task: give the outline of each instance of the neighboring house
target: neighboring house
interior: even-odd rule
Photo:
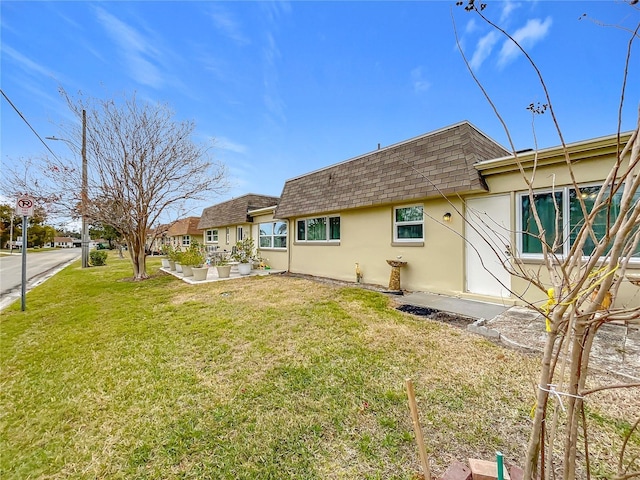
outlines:
[[[171,239],[167,237],[167,232],[170,225],[168,224],[164,224],[155,229],[151,229],[147,231],[147,237],[146,246],[147,252],[151,254],[155,254],[162,253],[164,245],[171,245]]]
[[[547,297],[522,280],[510,277],[501,266],[493,251],[499,251],[508,259],[513,252],[535,268],[541,265],[541,256],[535,252],[535,245],[523,244],[521,235],[514,233],[522,230],[523,195],[526,185],[511,153],[465,121],[289,180],[285,184],[273,218],[288,221],[288,271],[356,282],[356,263],[365,283],[387,285],[391,269],[386,260],[399,260],[408,262],[401,270],[402,289],[425,291],[512,304],[518,301],[508,293],[510,288],[531,302],[543,302]],[[595,188],[609,170],[614,158],[616,136],[569,145],[579,183]],[[549,189],[554,184],[569,203],[571,192],[567,167],[560,147],[539,151],[535,186],[543,196],[550,196]],[[534,152],[519,154],[520,160],[530,167],[535,156]],[[498,250],[486,247],[483,237],[497,239]],[[484,221],[493,228],[481,227],[479,232],[468,226],[465,219],[476,226]],[[633,299],[632,285],[621,288],[621,294]]]
[[[165,239],[176,248],[186,249],[195,241],[203,245],[203,232],[197,227],[201,217],[187,217],[176,221],[169,226],[166,231]]]
[[[276,269],[287,269],[288,261],[287,257],[288,235],[286,222],[277,221],[272,217],[279,198],[277,197],[254,194],[247,194],[206,208],[202,212],[198,228],[204,232],[204,243],[209,251],[226,251],[231,252],[236,242],[247,237],[253,238],[256,246],[260,249],[259,255],[265,259],[270,267]]]
[[[77,242],[79,247],[80,245],[80,239],[75,239],[71,237],[61,237],[55,236],[53,246],[56,248],[70,248],[74,247]]]

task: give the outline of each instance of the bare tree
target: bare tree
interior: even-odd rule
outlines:
[[[581,186],[574,169],[571,156],[565,142],[543,77],[536,64],[518,42],[483,13],[487,4],[469,0],[457,4],[474,13],[515,44],[526,57],[538,78],[546,97],[544,104],[530,104],[528,108],[534,117],[547,112],[551,115],[562,145],[566,167],[575,195],[575,207],[584,220],[573,227],[571,247],[566,255],[558,254],[560,245],[567,241],[560,206],[552,190],[555,213],[554,229],[541,219],[538,195],[533,187],[538,166],[536,153],[532,166],[523,164],[511,139],[509,129],[489,95],[474,73],[460,48],[469,71],[496,113],[507,134],[515,162],[526,184],[532,228],[521,233],[536,239],[542,245],[542,268],[534,269],[520,261],[516,248],[510,247],[511,257],[502,264],[511,275],[525,279],[549,299],[544,306],[530,304],[547,318],[547,334],[537,391],[537,399],[525,466],[525,479],[556,478],[559,469],[561,478],[568,480],[576,478],[578,451],[582,448],[585,476],[590,477],[589,451],[585,405],[590,394],[607,389],[640,387],[638,383],[624,383],[588,389],[586,383],[594,339],[602,326],[612,322],[640,324],[640,307],[617,301],[620,287],[625,278],[630,260],[638,258],[640,235],[640,113],[635,129],[628,135],[623,135],[618,124],[617,152],[610,172],[598,188]],[[630,437],[638,432],[639,418],[626,435],[620,451],[616,478],[625,479],[640,476],[638,458],[624,456]],[[632,44],[638,37],[639,25],[630,31],[619,106],[620,118],[624,101]],[[494,252],[502,251],[504,235],[484,236]],[[559,399],[561,394],[566,409],[566,419],[560,423],[558,405],[549,398]],[[554,447],[556,438],[561,438],[563,442],[561,458],[557,458]],[[524,297],[511,291],[524,301]]]
[[[86,150],[87,172],[86,199],[82,198],[80,167],[77,162],[48,156],[30,165],[28,173],[12,175],[12,190],[36,192],[40,202],[58,206],[77,218],[83,211],[89,222],[112,226],[121,235],[127,245],[135,281],[147,278],[145,249],[155,228],[162,220],[175,219],[189,201],[204,200],[227,190],[227,172],[224,165],[211,161],[212,145],[197,144],[193,139],[195,124],[190,121],[175,121],[173,111],[165,104],[153,104],[140,102],[135,95],[125,96],[119,101],[111,99],[104,100],[80,96],[73,98],[62,88],[61,94],[76,117],[81,121],[83,110],[86,111]],[[62,128],[63,135],[72,150],[81,156],[82,130],[78,123]]]

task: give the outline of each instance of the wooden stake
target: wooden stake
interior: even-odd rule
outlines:
[[[413,384],[411,379],[406,379],[406,385],[414,430],[422,465],[425,480],[430,480],[432,479],[422,431],[420,425]]]

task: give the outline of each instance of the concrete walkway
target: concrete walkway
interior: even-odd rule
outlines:
[[[489,320],[505,312],[509,307],[497,304],[482,302],[423,292],[413,292],[397,297],[397,302],[401,304],[426,307],[445,312],[452,313],[476,319],[484,319]]]
[[[517,306],[512,307],[422,292],[413,292],[403,296],[394,297],[399,304],[424,307],[472,318],[477,321],[467,327],[469,331],[485,336],[511,347],[536,352],[542,352],[546,341],[545,320],[543,316],[528,308]],[[635,382],[640,381],[640,323],[627,325],[607,324],[601,327],[595,339],[592,351],[591,362],[593,369],[615,374]]]

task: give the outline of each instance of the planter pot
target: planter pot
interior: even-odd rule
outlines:
[[[249,275],[251,271],[252,267],[251,263],[239,263],[238,266],[238,271],[240,275]]]
[[[192,276],[193,276],[193,270],[192,272],[193,266],[191,265],[182,265],[182,268],[183,276],[187,277]]]
[[[183,267],[180,263],[176,262],[175,264],[176,270],[176,272],[181,273],[183,272]]]
[[[175,261],[169,260],[169,267],[171,271],[176,271],[176,268]]]
[[[162,267],[165,268],[170,268],[170,263],[169,259],[165,258],[163,258],[161,259],[162,263]]]
[[[217,273],[219,278],[229,278],[230,275],[231,265],[223,265],[221,266],[216,266]]]
[[[192,268],[193,276],[193,280],[196,281],[203,281],[207,279],[208,269],[209,271],[208,267],[194,267]]]

